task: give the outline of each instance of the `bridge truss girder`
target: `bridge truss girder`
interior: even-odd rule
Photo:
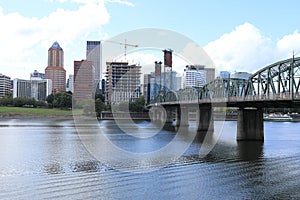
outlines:
[[[209,83],[202,88],[200,94],[200,99],[204,99],[221,98],[238,97],[243,96],[245,92],[245,89],[247,84],[247,80],[234,78],[236,79],[217,79]]]
[[[279,97],[284,95],[287,96],[291,96],[294,98],[299,95],[300,79],[300,58],[292,58],[286,60],[275,63],[264,68],[260,70],[254,74],[250,77],[249,77],[245,95],[246,98],[250,96],[259,96],[263,95],[268,96]]]
[[[247,80],[241,79],[217,79],[203,86],[202,88],[190,87],[176,91],[160,92],[154,99],[153,103],[158,102],[173,102],[171,101],[185,102],[206,99],[221,98],[219,99],[230,98],[241,98],[245,100],[257,99],[262,99],[269,100],[273,99],[278,100],[293,100],[297,99],[300,100],[300,57],[280,61],[265,67],[254,74]]]

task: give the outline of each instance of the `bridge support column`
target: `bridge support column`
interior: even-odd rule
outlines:
[[[165,115],[166,113],[166,116],[164,116],[166,120],[165,123],[171,124],[172,122],[173,124],[173,109],[175,108],[169,107],[164,109],[166,109]]]
[[[197,131],[201,133],[213,132],[214,130],[214,125],[213,112],[212,107],[209,107],[205,108],[200,108],[198,113],[197,111]]]
[[[163,114],[160,108],[156,107],[155,107],[151,109],[151,118],[154,123],[161,123],[161,120],[163,116]]]
[[[264,139],[264,128],[263,117],[263,113],[262,109],[239,109],[238,113],[237,132],[237,139],[238,141],[245,140],[256,140],[263,141]]]
[[[176,111],[176,127],[188,127],[189,125],[189,111],[188,107],[183,107],[177,106]]]

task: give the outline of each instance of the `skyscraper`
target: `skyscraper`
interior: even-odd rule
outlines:
[[[251,74],[247,72],[235,72],[231,74],[230,77],[230,78],[234,78],[248,80],[249,78],[252,74]]]
[[[10,94],[11,91],[10,90],[11,86],[10,77],[2,74],[0,72],[0,98]]]
[[[207,77],[206,79],[207,74],[205,70],[204,72],[204,66],[198,65],[188,65],[187,65],[185,70],[184,68],[184,87],[203,87],[206,83]]]
[[[47,79],[51,79],[52,81],[52,92],[54,93],[61,92],[65,92],[66,90],[66,71],[64,68],[64,54],[63,50],[60,46],[57,41],[53,43],[53,45],[49,48],[48,53],[48,65],[45,70],[45,78]]]
[[[74,93],[74,75],[73,74],[69,74],[69,77],[67,81],[67,86],[66,90],[68,91],[72,91],[70,92]]]
[[[44,73],[40,73],[36,70],[34,70],[34,72],[30,74],[30,80],[40,80],[45,79],[45,74]]]
[[[106,90],[107,94],[106,99],[108,104],[118,104],[124,102],[133,101],[140,97],[140,84],[141,66],[133,64],[129,66],[127,62],[108,62],[106,63],[107,67],[106,72],[107,81]]]
[[[95,68],[94,82],[98,84],[99,82],[99,87],[101,87],[102,72],[101,65],[101,41],[87,41],[86,58],[87,61],[91,61],[93,62],[94,70]]]
[[[91,61],[82,60],[80,61],[74,61],[74,97],[81,100],[84,99],[92,99],[94,95],[95,88],[94,87],[94,79],[93,81],[94,75],[94,71],[93,62]]]
[[[226,71],[221,71],[220,74],[220,78],[226,79],[230,78],[230,72]]]

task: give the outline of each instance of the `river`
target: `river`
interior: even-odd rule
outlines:
[[[0,119],[0,199],[138,199],[300,199],[300,123],[290,122],[264,122],[265,142],[236,142],[235,138],[237,125],[235,121],[225,121],[222,132],[214,148],[205,157],[199,157],[198,152],[201,142],[195,140],[181,157],[166,166],[153,171],[142,173],[128,172],[114,168],[96,159],[88,152],[77,133],[72,120],[26,119]],[[128,151],[140,153],[150,152],[163,147],[174,138],[174,132],[163,130],[152,137],[133,140],[119,129],[113,121],[100,121],[100,127],[114,144]],[[149,132],[152,126],[149,122],[138,121],[139,131]],[[184,137],[181,142],[185,142]]]

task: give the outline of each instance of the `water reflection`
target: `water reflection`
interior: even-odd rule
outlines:
[[[48,164],[44,166],[44,169],[45,173],[50,174],[57,174],[64,173],[64,169],[63,168],[60,164],[61,163],[50,163],[52,164]]]
[[[299,199],[300,178],[300,134],[299,136],[300,123],[287,124],[283,123],[265,123],[265,142],[247,141],[236,142],[236,122],[226,122],[220,136],[213,134],[198,134],[194,141],[182,156],[169,165],[149,173],[133,174],[115,170],[105,165],[90,155],[83,145],[74,128],[71,121],[43,120],[36,121],[26,120],[0,120],[0,199],[83,199],[87,198],[98,199],[248,199]],[[171,141],[176,133],[164,130],[150,138],[137,139],[124,133],[111,121],[101,121],[100,126],[112,142],[122,148],[139,153],[148,152],[160,148]],[[212,143],[217,140],[217,145],[204,157],[199,157],[199,151],[205,139]],[[189,140],[194,128],[193,124],[187,129],[182,129],[177,141],[179,145]],[[139,122],[141,134],[147,134],[151,132],[152,125],[147,122]],[[149,162],[141,162],[137,165],[159,165],[161,160],[149,160]],[[84,138],[88,143],[91,139],[91,133],[87,133]],[[133,164],[128,159],[122,167],[129,167]]]
[[[241,160],[248,161],[252,161],[257,160],[263,157],[263,146],[264,142],[260,141],[241,141],[237,142],[237,148],[238,156]]]
[[[71,164],[70,167],[72,170],[72,172],[96,172],[105,171],[107,168],[102,164],[98,161],[82,161],[80,162],[76,162]]]

